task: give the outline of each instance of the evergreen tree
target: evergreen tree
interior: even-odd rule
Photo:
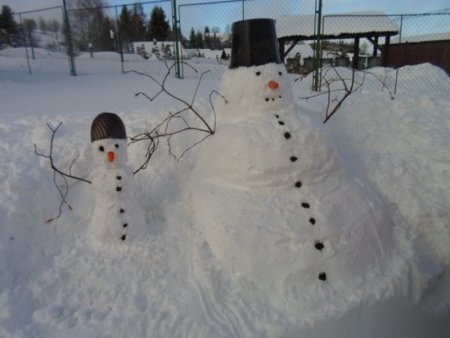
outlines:
[[[26,32],[30,32],[31,33],[36,30],[37,26],[37,24],[35,20],[33,19],[28,19],[28,18],[23,20],[23,25]]]
[[[14,17],[10,7],[6,5],[2,5],[2,10],[0,14],[0,31],[3,30],[5,35],[4,38],[6,43],[10,45],[17,39],[17,25],[14,19]]]
[[[195,40],[196,42],[196,47],[194,48],[204,48],[204,44],[203,35],[201,31],[199,29],[196,34]]]
[[[106,16],[100,16],[99,19],[99,25],[96,37],[94,41],[95,44],[99,50],[106,50],[111,51],[116,49],[115,46],[116,33],[114,27],[112,20]],[[114,38],[111,37],[111,32],[113,32]]]
[[[197,48],[196,43],[196,34],[194,29],[192,26],[190,33],[189,41],[190,45],[190,48]]]
[[[145,40],[147,29],[145,23],[145,15],[142,4],[138,4],[136,2],[133,6],[133,10],[131,16],[131,40],[134,41],[141,41]]]
[[[170,33],[170,27],[169,23],[166,19],[166,15],[162,7],[156,5],[152,10],[149,23],[148,30],[148,34],[150,39],[155,39],[159,41],[164,41],[168,40]]]
[[[34,36],[33,38],[33,33],[36,29],[37,28],[37,24],[35,20],[27,18],[23,20],[23,28],[27,37],[28,43],[31,47],[35,47],[36,46],[36,42]],[[33,54],[33,58],[34,60],[34,56]]]
[[[212,47],[212,43],[211,39],[210,30],[208,26],[206,26],[204,30],[204,47],[206,48],[213,49]]]
[[[45,32],[49,30],[49,26],[46,20],[41,17],[39,17],[38,22],[39,28],[41,32]]]
[[[48,26],[53,33],[54,33],[56,37],[58,37],[58,33],[60,30],[61,26],[58,20],[54,19],[50,20],[49,19]]]
[[[119,29],[121,38],[125,46],[126,45],[133,41],[132,25],[130,12],[128,10],[127,6],[123,5],[119,19]]]

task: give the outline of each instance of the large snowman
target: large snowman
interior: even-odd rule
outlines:
[[[119,116],[113,113],[100,113],[94,120],[91,127],[91,143],[93,158],[93,169],[90,176],[95,193],[95,204],[89,230],[89,237],[95,245],[115,247],[146,236],[145,221],[145,213],[137,198],[137,191],[134,180],[132,169],[128,162],[127,150],[128,146],[125,127]]]
[[[414,270],[415,289],[418,295],[430,276],[413,262],[413,240],[406,239],[407,232],[401,222],[394,222],[380,199],[367,185],[350,175],[338,153],[323,131],[298,109],[293,100],[291,85],[287,72],[279,57],[274,21],[269,19],[254,19],[233,23],[232,55],[229,68],[222,78],[220,92],[227,101],[221,99],[216,102],[217,132],[200,145],[189,181],[188,203],[206,241],[221,264],[237,278],[247,280],[282,308],[295,308],[306,318],[323,317],[368,300],[379,299],[412,287],[409,278]]]

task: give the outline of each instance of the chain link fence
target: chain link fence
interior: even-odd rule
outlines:
[[[65,47],[65,39],[62,31],[63,13],[62,6],[55,6],[42,9],[17,13],[13,13],[13,17],[16,24],[12,27],[12,31],[0,38],[0,55],[1,59],[0,68],[1,71],[21,71],[30,73],[35,72],[48,72],[50,63],[52,68],[60,70],[62,72],[67,72],[68,59]]]
[[[53,72],[80,74],[123,72],[132,70],[154,74],[164,74],[168,71],[164,64],[171,66],[177,61],[177,68],[173,68],[173,75],[181,78],[199,77],[202,73],[206,78],[219,79],[227,67],[231,51],[231,24],[240,19],[263,18],[275,18],[285,65],[294,76],[303,76],[318,67],[335,66],[354,68],[360,70],[382,70],[384,80],[393,92],[406,92],[415,85],[415,79],[409,77],[406,65],[429,63],[440,67],[449,74],[450,12],[409,15],[320,15],[316,0],[295,1],[287,0],[219,0],[208,2],[187,3],[183,1],[155,0],[123,5],[67,9],[69,26],[65,25],[64,7],[60,6],[13,14],[17,24],[15,34],[8,36],[0,29],[0,71]],[[424,72],[423,76],[432,81],[437,72]]]
[[[431,64],[440,68],[450,76],[450,12],[448,13],[434,13],[407,15],[388,15],[384,14],[358,15],[331,15],[323,17],[322,31],[323,37],[320,48],[321,62],[322,66],[329,65],[335,66],[352,67],[358,70],[372,73],[383,79],[383,86],[394,93],[404,93],[425,89],[423,83],[433,83],[442,78],[442,72],[438,69],[423,65],[421,85],[417,81],[417,74],[409,71],[408,65]]]
[[[123,72],[132,70],[142,72],[160,73],[165,71],[161,64],[162,59],[171,59],[173,54],[174,39],[171,33],[171,0],[157,0],[121,5],[92,8],[72,8],[68,10],[72,40],[73,52],[78,73],[100,73]],[[162,15],[160,23],[165,25],[165,34],[155,35],[150,28],[150,18],[156,7]]]
[[[275,2],[270,0],[230,0],[226,1],[220,1],[186,4],[182,4],[178,6],[181,32],[184,38],[182,55],[183,61],[187,62],[195,68],[182,66],[182,77],[194,77],[200,74],[213,79],[219,79],[227,67],[231,52],[231,27],[233,22],[245,19],[262,18],[268,18],[277,19],[278,17],[303,14],[307,13],[314,17],[315,9],[315,0],[300,1],[280,0]]]

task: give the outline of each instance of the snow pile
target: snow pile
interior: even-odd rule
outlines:
[[[408,224],[412,225],[448,270],[450,266],[450,251],[448,245],[450,238],[450,154],[448,145],[450,141],[450,113],[448,109],[450,101],[446,95],[435,95],[441,90],[442,94],[450,92],[450,79],[443,73],[435,83],[436,91],[430,83],[428,91],[435,91],[434,96],[424,96],[414,90],[408,95],[399,96],[392,100],[383,93],[368,93],[356,96],[341,110],[339,118],[330,120],[330,128],[336,140],[345,150],[346,162],[367,181],[375,187]],[[409,73],[419,87],[423,81],[419,74],[439,72],[439,68],[429,65],[421,65],[401,70]],[[441,299],[434,302],[434,306],[448,306],[449,295],[444,297],[441,293]],[[448,282],[449,275],[441,283]],[[367,107],[368,99],[373,103]]]

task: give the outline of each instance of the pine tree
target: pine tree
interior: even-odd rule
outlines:
[[[189,41],[190,43],[190,48],[197,48],[196,41],[196,34],[194,29],[192,26],[190,33]]]
[[[119,19],[119,29],[121,38],[125,45],[133,41],[132,37],[133,38],[132,28],[132,24],[130,12],[128,10],[127,6],[123,5]]]
[[[136,2],[133,6],[133,10],[131,16],[131,34],[132,32],[131,39],[133,41],[141,41],[145,40],[146,35],[147,31],[147,28],[145,24],[145,16],[142,4],[138,4]]]
[[[61,26],[58,20],[54,19],[50,20],[49,21],[48,26],[50,29],[55,35],[55,37],[58,37],[58,33],[60,30]]]
[[[166,19],[166,15],[162,7],[156,5],[152,10],[149,23],[148,29],[149,39],[155,39],[159,41],[164,41],[168,40],[170,33],[170,27],[169,23]]]
[[[41,32],[45,32],[49,30],[49,27],[47,21],[41,17],[39,17],[38,22],[39,29]]]
[[[196,34],[196,39],[195,37],[197,47],[195,48],[204,48],[204,44],[203,35],[201,31],[199,29]]]
[[[37,28],[37,24],[35,20],[33,19],[28,18],[23,20],[23,28],[27,37],[28,42],[31,47],[35,47],[36,43],[34,40],[33,33],[36,29]]]
[[[212,42],[210,32],[210,30],[208,26],[206,26],[204,30],[204,44],[205,48],[213,49],[212,46]]]
[[[6,5],[2,5],[2,10],[0,14],[0,31],[3,30],[6,34],[4,38],[5,38],[5,42],[10,45],[18,38],[16,37],[17,31],[17,25],[14,19],[14,17],[10,7]]]

